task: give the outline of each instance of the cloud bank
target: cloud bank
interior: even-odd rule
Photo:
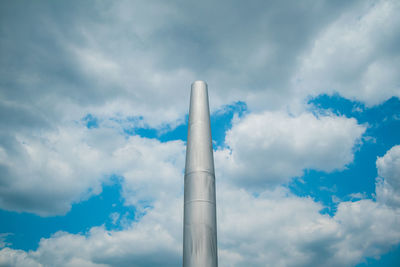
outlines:
[[[356,264],[366,257],[378,257],[400,241],[400,230],[398,226],[400,219],[398,208],[383,202],[381,192],[377,191],[377,201],[366,199],[350,202],[343,202],[339,204],[336,214],[332,217],[321,213],[323,206],[307,197],[303,198],[293,195],[281,186],[272,191],[267,189],[256,197],[250,192],[230,184],[218,182],[218,216],[220,260],[221,266],[241,266],[246,263],[255,266],[310,266],[347,266]],[[84,235],[59,232],[47,239],[41,239],[38,250],[28,252],[3,248],[0,252],[0,264],[16,266],[78,266],[83,263],[88,266],[148,266],[161,265],[168,266],[179,265],[181,253],[182,215],[179,211],[182,207],[181,199],[177,194],[164,192],[170,201],[155,201],[154,206],[138,221],[121,231],[111,231],[101,227],[94,227]],[[379,177],[384,181],[391,182],[390,170],[392,166],[381,166],[381,158],[376,162],[381,174],[388,173],[387,177]],[[387,152],[383,158],[398,163],[400,157],[392,151],[398,151],[398,145]]]

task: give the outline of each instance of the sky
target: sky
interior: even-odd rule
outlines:
[[[0,266],[87,266],[91,267],[132,266],[178,266],[182,264],[183,202],[183,183],[190,87],[195,79],[208,82],[216,177],[219,266],[355,266],[359,267],[400,266],[400,58],[400,2],[396,0],[322,1],[156,1],[90,1],[18,1],[2,0],[0,4]]]

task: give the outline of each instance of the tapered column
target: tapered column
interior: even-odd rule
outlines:
[[[207,84],[202,81],[197,81],[192,84],[191,92],[188,131],[184,188],[184,214],[183,267],[218,267],[217,250],[216,204],[215,189],[215,180],[213,154],[210,121]]]

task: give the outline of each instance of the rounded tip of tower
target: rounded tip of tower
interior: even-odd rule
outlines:
[[[207,83],[205,81],[199,80],[197,80],[192,83],[192,87],[196,85],[196,86],[200,86],[198,85],[203,86],[207,86]]]

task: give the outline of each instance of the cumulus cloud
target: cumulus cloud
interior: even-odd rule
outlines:
[[[28,266],[24,262],[33,262],[37,264],[32,266],[176,266],[180,260],[181,251],[182,223],[182,205],[181,198],[176,198],[171,194],[168,201],[159,201],[154,204],[154,208],[141,218],[139,222],[135,222],[122,231],[108,231],[103,227],[93,227],[86,235],[76,234],[76,235],[63,232],[58,232],[48,239],[42,239],[39,244],[39,248],[35,251],[24,252],[7,248],[0,250],[0,265],[10,263],[10,266]]]
[[[293,84],[299,90],[315,95],[322,93],[337,93],[349,99],[361,101],[370,106],[379,104],[393,96],[400,97],[399,76],[396,71],[400,66],[400,50],[398,45],[400,38],[400,20],[397,14],[400,10],[400,5],[398,1],[364,1],[363,5],[358,6],[353,9],[349,9],[342,13],[339,18],[328,27],[316,38],[310,51],[304,54],[297,74],[293,76]]]
[[[125,200],[130,204],[136,204],[140,201],[150,201],[160,194],[165,190],[176,190],[180,191],[180,187],[170,186],[181,176],[184,159],[184,146],[182,141],[175,141],[164,143],[154,140],[134,136],[124,137],[119,130],[106,127],[88,129],[80,124],[60,127],[56,131],[45,132],[37,135],[16,135],[12,149],[0,145],[0,165],[2,173],[0,180],[0,206],[4,209],[31,212],[46,216],[66,213],[70,208],[72,203],[79,202],[102,191],[102,183],[109,180],[111,175],[122,176]]]
[[[378,157],[376,163],[378,170],[377,187],[376,191],[378,201],[395,207],[400,207],[400,146],[398,145],[393,147],[382,157]]]
[[[15,250],[8,248],[3,248],[0,252],[0,265],[3,266],[16,266],[20,267],[24,266],[29,267],[40,267],[43,266],[36,261],[28,256],[28,253],[22,250]]]
[[[328,172],[342,169],[353,160],[355,146],[366,129],[364,125],[359,125],[355,119],[335,116],[316,116],[310,113],[304,113],[298,116],[292,116],[282,112],[266,112],[259,114],[251,114],[244,118],[233,123],[232,129],[227,132],[225,141],[228,148],[216,151],[215,159],[217,168],[223,177],[227,177],[242,185],[253,187],[258,187],[268,185],[275,185],[287,182],[291,178],[302,175],[304,169],[315,169]]]
[[[399,214],[390,207],[371,200],[361,200],[353,202],[343,202],[339,204],[337,212],[333,217],[320,213],[324,206],[307,197],[301,198],[292,194],[282,187],[264,191],[257,196],[243,189],[219,182],[218,187],[218,216],[219,266],[263,266],[267,265],[274,266],[354,266],[367,257],[378,257],[400,241]],[[85,235],[59,232],[47,239],[42,239],[37,250],[26,252],[4,248],[0,253],[2,262],[14,262],[13,266],[25,266],[24,261],[50,266],[75,266],[80,263],[91,264],[95,266],[176,266],[181,264],[182,244],[182,199],[171,194],[168,201],[157,201],[152,209],[138,221],[121,231],[110,231],[100,227],[94,227]]]
[[[220,223],[219,234],[221,261],[226,266],[241,266],[249,264],[253,266],[263,266],[267,265],[276,266],[353,266],[366,257],[377,257],[400,241],[400,230],[397,226],[400,219],[399,215],[391,209],[369,200],[363,200],[355,202],[342,202],[338,207],[338,212],[332,217],[318,213],[323,207],[309,198],[300,198],[292,195],[281,188],[274,192],[266,191],[256,197],[242,190],[233,190],[225,192],[221,198],[219,219]]]

